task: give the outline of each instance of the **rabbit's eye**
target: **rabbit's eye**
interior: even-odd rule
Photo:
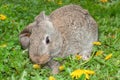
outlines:
[[[46,44],[49,44],[50,42],[48,35],[46,38]]]

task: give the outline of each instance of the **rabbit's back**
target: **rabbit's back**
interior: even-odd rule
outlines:
[[[95,41],[97,41],[98,35],[97,25],[94,19],[89,15],[88,11],[87,11],[83,9],[79,6],[75,5],[69,5],[62,7],[56,10],[51,13],[50,18],[55,28],[59,30],[57,31],[60,31],[63,37],[64,41],[64,52],[68,54],[71,53],[77,53],[81,52],[83,47],[86,45],[90,44]]]

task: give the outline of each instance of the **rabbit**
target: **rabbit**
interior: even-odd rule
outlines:
[[[92,51],[93,44],[92,43],[98,40],[98,26],[96,22],[91,16],[88,11],[77,5],[70,4],[72,5],[67,5],[57,9],[50,14],[49,16],[45,15],[45,11],[41,12],[37,17],[36,16],[34,22],[30,24],[21,32],[19,36],[21,45],[24,49],[28,49],[29,53],[29,56],[32,62],[39,64],[48,64],[52,70],[53,75],[54,74],[56,74],[59,72],[58,68],[60,64],[59,63],[53,59],[59,57],[63,58],[70,55],[74,55],[77,53],[82,56],[83,60],[87,60],[90,56]]]

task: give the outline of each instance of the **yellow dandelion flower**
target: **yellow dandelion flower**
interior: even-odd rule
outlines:
[[[60,5],[62,5],[62,0],[61,0],[57,3]]]
[[[91,70],[86,70],[84,71],[88,74],[95,74],[95,72]]]
[[[89,79],[89,75],[91,74],[95,74],[95,72],[91,70],[84,70],[78,69],[74,71],[70,74],[72,78],[77,79],[81,77],[83,73],[84,74],[85,74],[86,79]]]
[[[83,73],[84,74],[85,74],[86,79],[89,79],[89,75],[92,74],[96,73],[95,72],[91,70],[84,70],[78,69],[74,71],[70,74],[72,78],[77,79],[81,77]]]
[[[110,59],[112,56],[112,54],[110,54],[106,56],[105,59],[106,60]]]
[[[49,80],[57,80],[52,76],[51,77],[50,75]]]
[[[104,3],[109,1],[107,0],[99,0]]]
[[[40,67],[40,65],[36,64],[34,64],[33,67],[35,69],[39,69]]]
[[[7,44],[4,44],[0,45],[1,48],[3,48],[7,47]]]
[[[101,42],[97,41],[99,42],[93,42],[94,45],[99,45],[97,46],[101,45]]]
[[[1,14],[0,15],[0,20],[5,20],[7,17],[5,15]]]
[[[84,73],[83,70],[78,69],[78,70],[73,71],[70,75],[71,75],[71,77],[76,79],[80,78],[83,73]]]
[[[78,61],[79,60],[83,57],[81,56],[77,54],[76,53],[75,57]]]
[[[103,52],[104,51],[100,50],[98,51],[97,51],[95,55],[97,56],[103,54]]]
[[[86,72],[85,75],[86,79],[89,79],[89,76]]]
[[[66,68],[62,65],[60,67],[59,65],[59,70],[62,71]]]

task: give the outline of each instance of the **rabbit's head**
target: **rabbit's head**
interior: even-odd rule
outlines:
[[[35,18],[35,20],[34,24],[31,25],[32,27],[33,28],[29,27],[32,29],[26,29],[29,31],[24,31],[23,29],[23,33],[19,35],[24,35],[26,36],[20,37],[20,39],[21,40],[22,37],[22,40],[24,39],[24,41],[21,41],[20,41],[21,43],[23,47],[25,42],[26,43],[25,46],[28,47],[29,51],[29,56],[31,60],[35,63],[40,64],[44,64],[46,63],[52,58],[60,53],[62,46],[62,38],[60,33],[54,26],[50,20],[44,13],[43,11],[40,15]]]

